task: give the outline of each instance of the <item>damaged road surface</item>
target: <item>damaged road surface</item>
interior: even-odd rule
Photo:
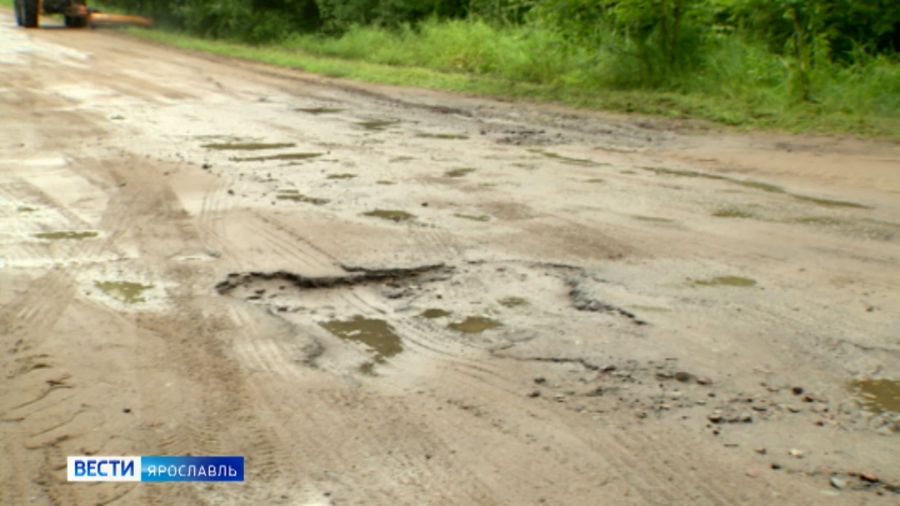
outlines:
[[[348,82],[162,47],[105,31],[15,30],[9,10],[0,11],[0,379],[0,504],[897,504],[900,469],[897,434],[900,362],[900,152],[893,142],[721,132],[651,120]],[[245,455],[245,482],[224,484],[67,483],[68,455]]]

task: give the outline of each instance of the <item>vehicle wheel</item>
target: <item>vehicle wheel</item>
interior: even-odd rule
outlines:
[[[23,26],[22,5],[22,0],[14,0],[14,7],[16,23],[19,26]]]
[[[87,18],[83,16],[65,16],[65,26],[69,28],[84,28],[87,24]]]
[[[23,25],[27,28],[38,28],[39,8],[39,0],[20,0],[22,4],[22,17]]]

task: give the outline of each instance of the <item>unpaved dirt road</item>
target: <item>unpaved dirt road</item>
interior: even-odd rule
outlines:
[[[19,30],[2,10],[0,33],[0,504],[898,504],[900,479],[896,380],[900,377],[900,154],[896,144],[841,139],[722,133],[639,119],[345,82],[164,48],[105,31]],[[248,479],[242,484],[66,483],[66,455],[110,455],[246,455]]]

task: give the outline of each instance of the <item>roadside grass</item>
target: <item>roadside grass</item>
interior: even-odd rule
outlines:
[[[624,89],[616,84],[619,73],[630,71],[614,60],[582,49],[561,50],[561,41],[550,33],[519,28],[498,29],[478,21],[428,22],[419,28],[392,31],[369,27],[354,28],[340,38],[315,35],[295,35],[279,43],[256,45],[209,39],[157,29],[130,29],[136,36],[182,48],[245,59],[319,74],[376,83],[421,87],[497,97],[556,102],[577,107],[643,114],[673,118],[699,118],[744,129],[761,129],[900,138],[900,64],[877,57],[848,68],[830,66],[813,75],[818,91],[813,102],[792,101],[786,85],[786,65],[775,56],[747,44],[722,44],[709,57],[707,65],[696,74],[677,78],[676,91],[641,88]]]

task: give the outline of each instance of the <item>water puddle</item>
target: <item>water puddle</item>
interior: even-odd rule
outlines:
[[[599,165],[599,164],[590,160],[570,157],[564,156],[557,153],[546,151],[539,152],[544,156],[561,162],[567,164],[571,165],[584,166],[595,166]]]
[[[449,140],[465,140],[470,138],[466,135],[460,134],[435,133],[417,133],[415,137],[424,138],[434,139]]]
[[[674,223],[674,220],[665,218],[650,216],[634,215],[633,218],[642,221],[658,223]]]
[[[310,107],[308,108],[296,108],[295,111],[302,112],[315,115],[340,113],[344,111],[344,109],[328,107]]]
[[[458,178],[463,177],[475,171],[477,169],[473,168],[463,167],[465,168],[458,168],[449,170],[445,172],[445,176],[449,177]]]
[[[851,383],[851,388],[857,392],[864,407],[869,411],[878,413],[889,412],[900,413],[900,380],[876,379],[867,379],[855,381]]]
[[[17,212],[22,213],[29,213],[36,212],[38,208],[27,206],[18,206],[17,208]]]
[[[329,199],[311,197],[301,194],[296,190],[280,190],[276,196],[277,200],[288,200],[290,201],[307,203],[320,206],[329,203]]]
[[[376,184],[381,185],[395,185],[396,183],[397,182],[386,180],[380,180],[376,181]]]
[[[367,346],[374,355],[375,362],[382,363],[387,359],[398,354],[404,350],[401,338],[395,333],[393,328],[385,320],[365,318],[358,315],[349,320],[336,320],[320,323],[321,327],[338,337],[345,340],[361,343]],[[369,366],[370,373],[373,366]]]
[[[697,280],[693,282],[694,285],[703,286],[719,286],[742,287],[751,287],[756,285],[756,281],[752,279],[738,276],[721,276],[703,280]]]
[[[527,305],[529,304],[528,300],[523,298],[514,296],[510,296],[499,300],[499,304],[505,307],[509,308],[513,308]]]
[[[126,304],[134,304],[146,302],[146,298],[142,297],[143,292],[153,288],[153,285],[145,285],[140,283],[125,281],[95,281],[94,285],[105,294],[118,300]]]
[[[399,210],[393,210],[377,209],[375,210],[364,213],[364,216],[375,217],[396,222],[401,222],[408,221],[416,217],[415,215]]]
[[[497,328],[503,326],[500,322],[490,318],[482,316],[471,316],[462,321],[449,324],[448,328],[455,331],[467,334],[479,334],[487,330]]]
[[[35,238],[47,240],[82,240],[91,238],[95,238],[100,234],[95,231],[56,231],[54,232],[43,232],[34,234]]]
[[[742,218],[747,219],[756,217],[754,214],[748,211],[737,208],[722,208],[712,213],[712,216],[716,217],[727,218]]]
[[[443,309],[437,308],[429,308],[422,312],[419,316],[429,319],[434,319],[446,317],[452,315],[452,312]]]
[[[453,215],[458,218],[465,219],[473,221],[482,222],[486,222],[490,221],[490,216],[486,215],[473,215],[467,214],[457,213]]]
[[[202,146],[204,148],[212,150],[225,150],[248,151],[260,150],[281,149],[296,147],[296,143],[209,143]]]
[[[337,174],[331,174],[327,176],[327,179],[332,180],[343,180],[356,178],[357,176],[356,174],[348,173],[341,173]]]
[[[233,161],[240,162],[273,161],[286,161],[305,160],[320,157],[324,153],[304,152],[298,153],[289,153],[265,156],[254,157],[232,158]]]
[[[377,119],[373,120],[369,120],[357,122],[356,125],[366,130],[373,131],[382,131],[387,129],[388,127],[396,125],[401,122],[398,120]]]
[[[791,195],[796,199],[801,201],[815,204],[823,207],[836,208],[834,207],[845,208],[868,209],[869,207],[864,205],[852,202],[834,200],[822,198],[818,198],[799,195]]]

